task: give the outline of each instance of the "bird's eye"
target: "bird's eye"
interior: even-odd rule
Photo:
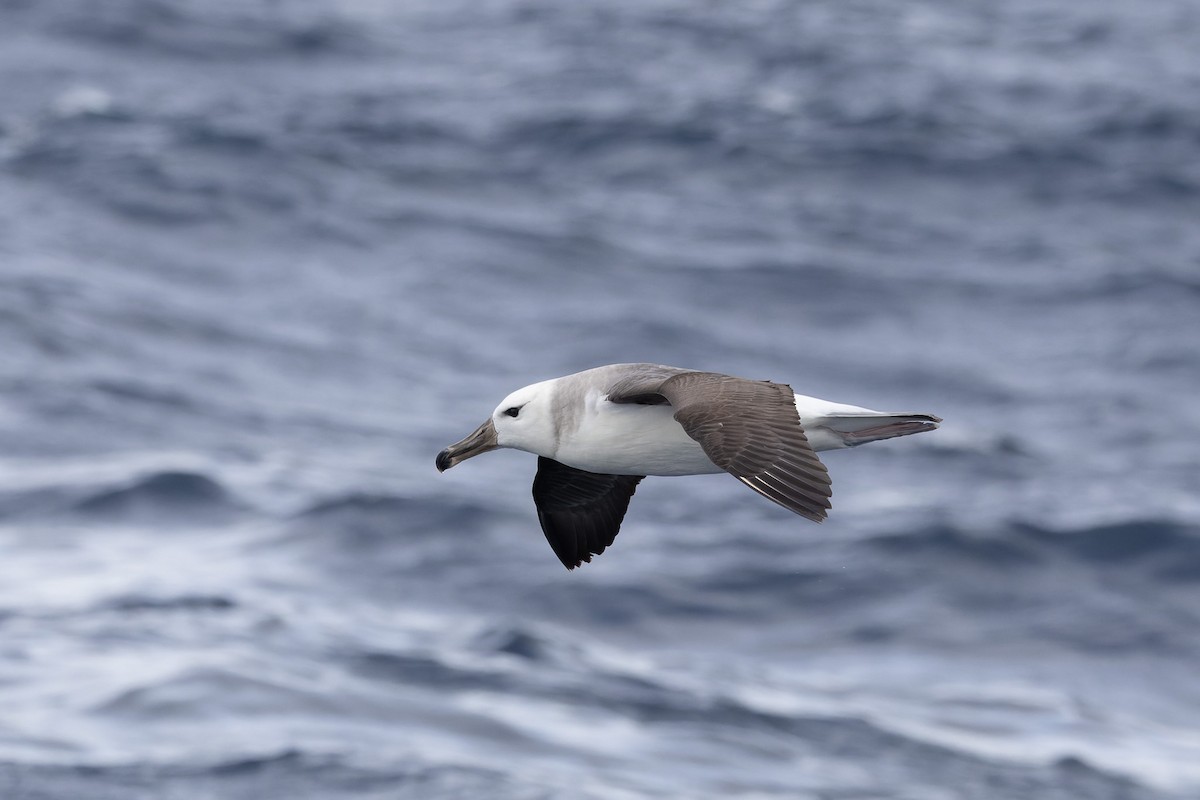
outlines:
[[[520,411],[520,407],[514,407],[507,408],[503,413],[506,415],[514,418],[518,416]]]

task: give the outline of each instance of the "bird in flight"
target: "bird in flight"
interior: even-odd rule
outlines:
[[[646,363],[607,365],[527,386],[508,395],[473,433],[437,454],[436,467],[442,472],[469,458],[497,448],[516,448],[539,456],[532,490],[541,526],[552,549],[567,569],[574,569],[602,552],[614,541],[637,485],[646,476],[675,476],[727,472],[762,496],[817,523],[823,520],[831,506],[830,477],[815,453],[936,429],[941,419],[930,414],[882,412],[795,394],[789,385]]]

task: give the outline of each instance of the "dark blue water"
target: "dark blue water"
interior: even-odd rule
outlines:
[[[0,16],[0,798],[445,798],[1180,799],[1200,795],[1200,31],[1194,2],[1034,2],[433,2],[178,0],[7,0]],[[569,574],[542,540],[529,494],[533,457],[504,451],[437,475],[433,455],[474,428],[512,388],[603,363],[644,360],[790,382],[798,392],[850,403],[941,414],[941,431],[825,456],[836,490],[832,518],[818,527],[774,507],[725,476],[646,480],[612,549]]]

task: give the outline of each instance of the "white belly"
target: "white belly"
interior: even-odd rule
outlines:
[[[666,405],[613,404],[597,396],[588,396],[586,403],[586,412],[577,429],[564,436],[554,457],[560,462],[575,468],[597,473],[668,476],[690,475],[722,472],[704,453],[699,444],[685,433],[682,427],[673,419],[673,409]]]

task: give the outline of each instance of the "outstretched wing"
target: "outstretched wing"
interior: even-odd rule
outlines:
[[[538,509],[539,521],[548,542],[565,567],[573,569],[604,551],[614,541],[637,485],[645,476],[599,474],[572,468],[547,457],[538,457],[538,469],[533,485],[533,496]]]
[[[662,379],[649,374],[645,380],[626,379],[611,387],[608,398],[613,403],[656,403],[660,397],[674,408],[674,417],[689,436],[696,440],[713,463],[765,497],[813,521],[822,522],[830,507],[831,488],[828,473],[808,442],[796,410],[793,392],[787,385],[704,372],[687,372]]]

